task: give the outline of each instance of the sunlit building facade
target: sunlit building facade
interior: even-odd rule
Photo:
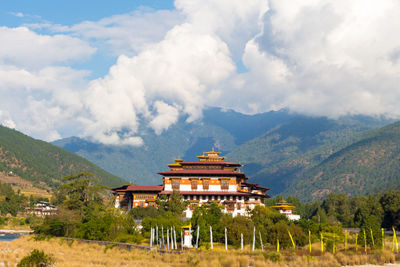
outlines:
[[[155,186],[149,186],[127,185],[113,189],[116,195],[115,207],[125,207],[129,208],[140,206],[146,207],[154,204],[158,196],[165,195],[170,195],[175,191],[179,192],[188,204],[185,214],[186,218],[191,218],[193,210],[198,206],[211,203],[216,203],[222,206],[224,212],[234,215],[245,215],[257,205],[264,205],[264,199],[270,197],[265,193],[270,189],[253,183],[250,183],[244,173],[240,171],[241,164],[232,162],[225,161],[220,152],[216,152],[213,148],[212,151],[203,153],[203,155],[199,156],[197,161],[185,162],[181,159],[176,159],[174,163],[168,165],[169,170],[158,173],[162,176],[163,185]]]

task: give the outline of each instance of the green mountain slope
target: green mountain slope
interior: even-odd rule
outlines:
[[[15,130],[0,126],[0,171],[7,173],[11,171],[24,179],[34,182],[44,182],[51,186],[58,184],[58,180],[63,176],[83,171],[91,172],[97,175],[103,184],[110,186],[117,186],[127,182],[122,179],[105,171],[89,161],[70,152],[40,140],[36,140]]]
[[[271,188],[270,194],[279,194],[294,182],[302,172],[318,164],[333,153],[366,135],[375,125],[373,121],[365,122],[358,119],[352,119],[348,118],[339,120],[334,120],[321,117],[317,118],[298,116],[273,128],[262,135],[236,148],[226,156],[232,161],[237,161],[244,165],[243,169],[248,177],[253,181]]]
[[[292,194],[298,196],[304,200],[320,199],[325,195],[331,192],[345,193],[350,196],[380,192],[390,189],[400,189],[400,121],[374,131],[373,133],[359,141],[350,145],[335,153],[315,167],[306,172],[285,191],[285,194]]]
[[[186,160],[193,160],[204,151],[208,151],[213,147],[225,154],[244,142],[249,140],[295,116],[285,111],[271,112],[254,115],[246,115],[230,110],[224,111],[218,108],[209,108],[204,111],[203,120],[187,124],[183,118],[160,135],[156,135],[152,130],[142,129],[140,135],[144,141],[144,145],[139,147],[105,145],[96,143],[76,137],[67,138],[53,142],[53,144],[86,158],[110,172],[138,184],[159,184],[161,180],[157,172],[168,169],[166,165],[172,162],[175,158],[180,157]]]

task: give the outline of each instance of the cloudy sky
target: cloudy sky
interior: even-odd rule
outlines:
[[[325,115],[333,118],[348,114],[383,115],[393,117],[400,117],[400,2],[396,0],[375,1],[365,0],[269,0],[182,0],[170,1],[162,0],[64,1],[44,0],[40,1],[21,0],[2,3],[0,10],[0,123],[40,139],[50,141],[74,135],[86,137],[102,143],[141,145],[140,128],[147,127],[160,134],[178,120],[180,116],[185,116],[188,123],[201,119],[203,109],[208,106],[218,106],[246,113],[257,113],[284,108],[309,115]]]

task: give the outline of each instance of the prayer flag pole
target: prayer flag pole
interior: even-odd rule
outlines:
[[[199,236],[199,225],[197,228],[196,244],[196,250],[198,248]]]
[[[181,249],[183,252],[183,244],[184,246],[183,240],[182,229],[180,233],[181,237]]]
[[[370,231],[372,243],[373,249],[374,247],[374,240],[372,228],[370,228]]]
[[[280,248],[279,243],[279,239],[277,236],[277,252],[279,252]]]
[[[289,230],[288,229],[288,233],[292,243],[294,250],[296,247],[296,246],[292,236]]]
[[[227,243],[227,230],[225,226],[225,250],[227,251],[228,250]]]
[[[241,251],[243,251],[243,235],[241,232]]]
[[[323,235],[322,231],[320,234],[321,249],[321,252],[324,252]]]
[[[210,224],[210,242],[211,250],[213,250],[213,240],[212,231],[212,227]]]
[[[253,233],[253,240],[252,251],[256,250],[255,249],[255,228],[254,226]]]
[[[169,240],[170,242],[169,237],[169,230],[167,227],[167,250],[169,250]]]

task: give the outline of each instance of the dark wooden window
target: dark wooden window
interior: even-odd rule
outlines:
[[[202,180],[203,184],[203,190],[208,190],[209,188],[209,179],[204,179]]]
[[[196,179],[192,179],[191,182],[191,189],[193,190],[197,190],[198,184],[198,180]]]
[[[180,188],[180,179],[172,179],[172,189],[175,190],[179,190]]]
[[[235,209],[235,203],[227,203],[226,207],[228,211],[234,211]]]
[[[224,190],[228,190],[229,188],[229,180],[225,179],[222,179],[221,182],[221,189]]]

